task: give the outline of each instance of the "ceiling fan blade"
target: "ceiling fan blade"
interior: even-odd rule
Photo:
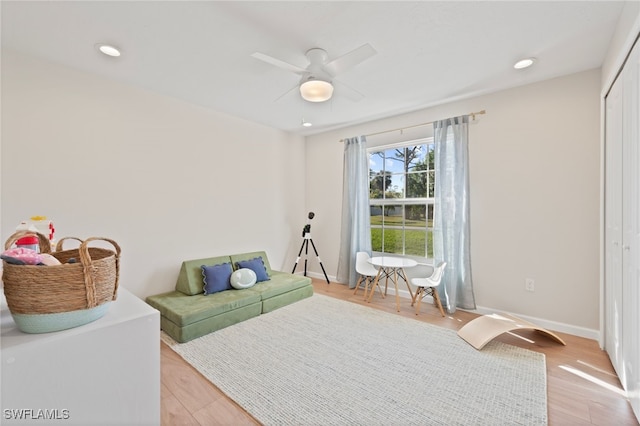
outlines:
[[[336,88],[337,92],[336,92],[339,96],[343,96],[355,102],[362,100],[365,96],[365,95],[349,86],[337,80],[333,80],[332,83]]]
[[[324,69],[333,76],[335,76],[351,68],[369,58],[378,52],[369,44],[365,44],[325,64]]]
[[[277,102],[278,101],[293,91],[299,88],[299,84],[296,84],[296,85],[292,87],[285,92],[273,101],[273,102]]]
[[[285,70],[290,71],[297,74],[302,74],[308,71],[303,68],[296,66],[264,54],[259,52],[254,52],[251,56],[257,59]]]

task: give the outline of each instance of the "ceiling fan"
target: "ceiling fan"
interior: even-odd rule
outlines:
[[[347,97],[356,101],[362,99],[364,95],[340,82],[334,79],[337,75],[359,64],[378,52],[369,44],[365,44],[341,56],[330,61],[327,52],[320,48],[312,48],[306,52],[306,56],[309,61],[307,68],[299,67],[259,52],[255,52],[251,56],[282,69],[292,72],[301,76],[299,83],[280,97],[285,95],[295,88],[299,88],[302,98],[311,102],[323,102],[328,100],[333,96],[334,84],[340,86],[339,90]]]

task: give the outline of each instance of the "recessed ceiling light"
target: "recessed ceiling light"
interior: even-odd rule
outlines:
[[[522,69],[530,67],[535,62],[535,58],[525,58],[515,63],[514,66],[515,69]]]
[[[302,121],[302,126],[305,127],[311,127],[312,125],[313,124],[307,121],[303,118]]]
[[[104,44],[98,44],[96,45],[99,51],[106,55],[114,57],[119,57],[121,54],[119,50],[115,47],[110,45]]]

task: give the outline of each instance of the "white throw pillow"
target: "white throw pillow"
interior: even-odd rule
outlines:
[[[256,283],[257,278],[256,273],[252,270],[248,268],[241,268],[232,273],[230,280],[232,286],[236,289],[243,289],[251,287]]]

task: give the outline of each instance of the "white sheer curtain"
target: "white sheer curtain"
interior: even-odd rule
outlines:
[[[354,288],[357,280],[355,268],[355,260],[357,251],[364,251],[371,254],[369,191],[369,163],[366,148],[366,140],[364,136],[345,139],[344,144],[343,189],[341,239],[336,281],[343,283],[348,283],[350,288]]]
[[[475,309],[475,301],[472,284],[470,256],[469,191],[468,152],[468,115],[434,122],[435,160],[435,197],[433,234],[434,250],[434,262],[446,261],[447,265],[440,290],[441,299],[445,302],[449,314],[455,312],[456,308]]]

